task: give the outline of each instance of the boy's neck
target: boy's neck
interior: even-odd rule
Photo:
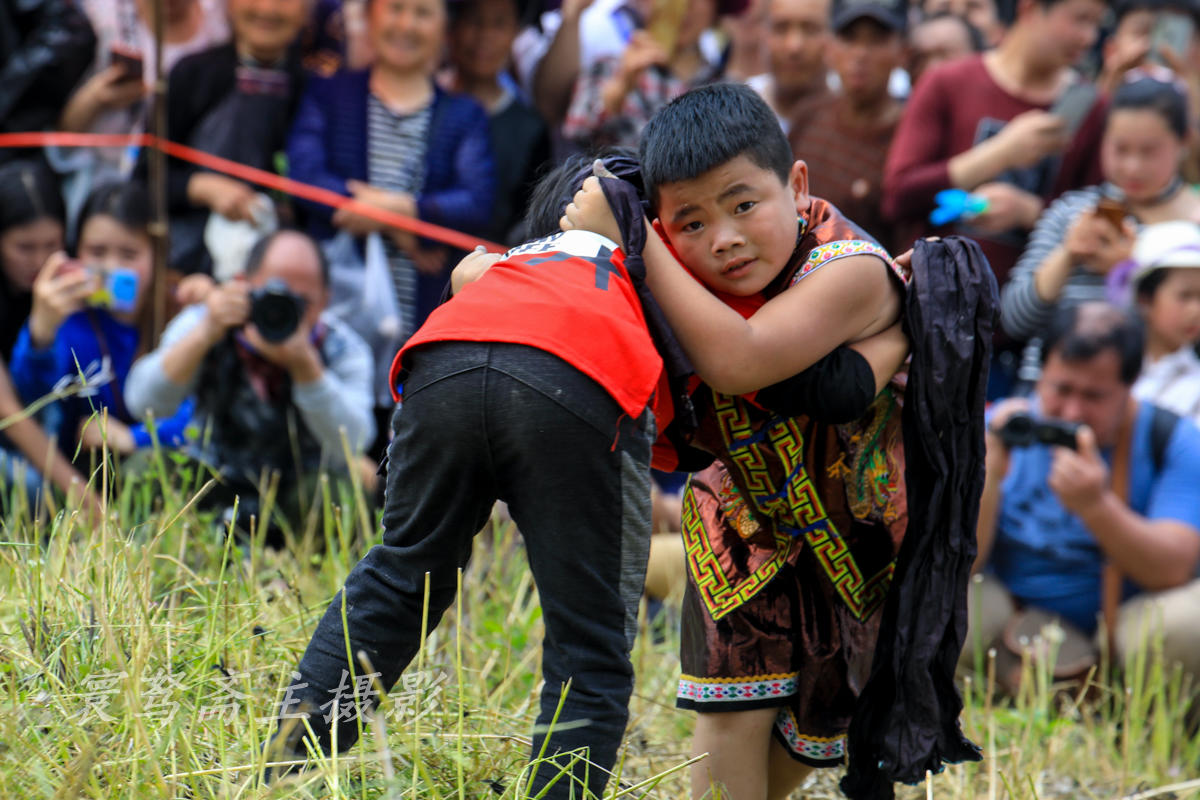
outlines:
[[[1037,52],[1036,44],[1026,29],[1018,24],[1013,27],[997,47],[984,55],[984,63],[992,77],[1002,88],[1015,96],[1036,103],[1051,102],[1058,94],[1069,73],[1069,68],[1047,60],[1042,53]]]

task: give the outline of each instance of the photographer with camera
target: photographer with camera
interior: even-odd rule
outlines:
[[[1046,335],[1043,370],[1032,399],[1008,399],[995,407],[988,422],[986,479],[979,513],[977,572],[984,571],[971,587],[970,628],[962,663],[967,667],[999,639],[997,676],[1009,689],[1016,687],[1021,637],[1033,638],[1052,617],[1066,633],[1059,655],[1060,677],[1083,673],[1096,662],[1098,630],[1116,648],[1114,664],[1161,632],[1165,658],[1200,678],[1200,579],[1200,482],[1200,431],[1190,422],[1131,395],[1141,367],[1144,335],[1133,313],[1105,303],[1086,303],[1059,311]]]
[[[260,240],[248,255],[245,275],[210,289],[202,301],[186,308],[167,326],[158,349],[135,362],[126,385],[126,404],[136,414],[169,415],[186,396],[196,397],[196,422],[208,431],[186,447],[191,455],[217,471],[223,481],[208,501],[229,505],[239,496],[239,519],[254,513],[262,471],[279,473],[279,506],[288,515],[304,495],[301,488],[322,469],[345,471],[347,449],[351,457],[361,454],[375,433],[371,413],[373,368],[369,349],[357,334],[326,311],[330,270],[314,240],[297,231],[279,231]]]

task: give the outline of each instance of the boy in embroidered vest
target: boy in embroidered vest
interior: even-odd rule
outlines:
[[[726,84],[695,89],[661,110],[645,129],[640,149],[643,177],[663,241],[651,235],[644,251],[649,285],[704,384],[693,393],[701,423],[691,443],[715,454],[718,462],[690,479],[682,514],[690,583],[685,598],[678,706],[698,710],[693,752],[710,754],[692,768],[693,798],[717,789],[735,800],[785,798],[814,767],[838,766],[843,760],[845,736],[857,696],[869,672],[882,607],[907,519],[899,412],[904,382],[876,379],[864,362],[848,376],[869,401],[868,412],[841,426],[806,415],[804,397],[780,405],[766,387],[805,369],[839,345],[870,338],[868,360],[901,367],[908,345],[897,323],[905,282],[887,252],[827,202],[809,195],[806,164],[795,161],[771,110],[750,89]],[[588,180],[568,208],[562,226],[614,233],[601,182]]]
[[[307,716],[320,748],[329,752],[335,725],[342,750],[355,742],[360,721],[352,687],[360,685],[359,702],[371,707],[397,680],[419,647],[425,575],[430,577],[429,631],[455,597],[457,569],[468,563],[472,538],[485,522],[497,497],[505,500],[524,537],[546,624],[541,709],[531,751],[559,757],[563,765],[585,752],[569,773],[545,763],[530,780],[527,792],[553,800],[602,794],[624,730],[634,675],[630,657],[649,544],[649,471],[656,411],[665,403],[659,380],[666,359],[675,360],[642,302],[641,266],[606,237],[582,230],[539,238],[499,256],[470,256],[455,272],[455,297],[439,307],[399,353],[392,367],[392,387],[403,381],[404,401],[392,420],[395,436],[388,454],[383,540],[354,569],[320,621],[281,705],[280,720]],[[530,205],[529,230],[548,234],[591,166],[584,160],[565,164],[541,182]],[[866,342],[838,349],[807,375],[774,388],[783,397],[802,394],[806,383],[837,384],[842,362],[859,363],[874,344]],[[299,741],[305,727],[285,723],[272,754],[305,753]],[[624,157],[605,160],[611,169],[636,180],[636,162]],[[629,226],[644,231],[640,202],[629,192],[637,211]],[[568,680],[571,686],[560,713],[557,704]],[[363,651],[371,667],[347,657]],[[474,283],[458,282],[463,269]]]

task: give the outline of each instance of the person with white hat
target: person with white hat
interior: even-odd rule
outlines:
[[[1142,371],[1133,388],[1135,398],[1154,403],[1200,423],[1200,360],[1195,347],[1200,339],[1200,225],[1194,222],[1175,221],[1146,226],[1137,237],[1133,251],[1134,267],[1130,282],[1138,308],[1144,320],[1146,348]]]

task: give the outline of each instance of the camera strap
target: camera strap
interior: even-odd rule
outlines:
[[[1129,505],[1130,465],[1133,433],[1140,404],[1130,396],[1114,453],[1110,478],[1112,490],[1123,503]],[[1117,621],[1125,575],[1109,559],[1104,565],[1101,576],[1101,611],[1110,659],[1115,653]]]

